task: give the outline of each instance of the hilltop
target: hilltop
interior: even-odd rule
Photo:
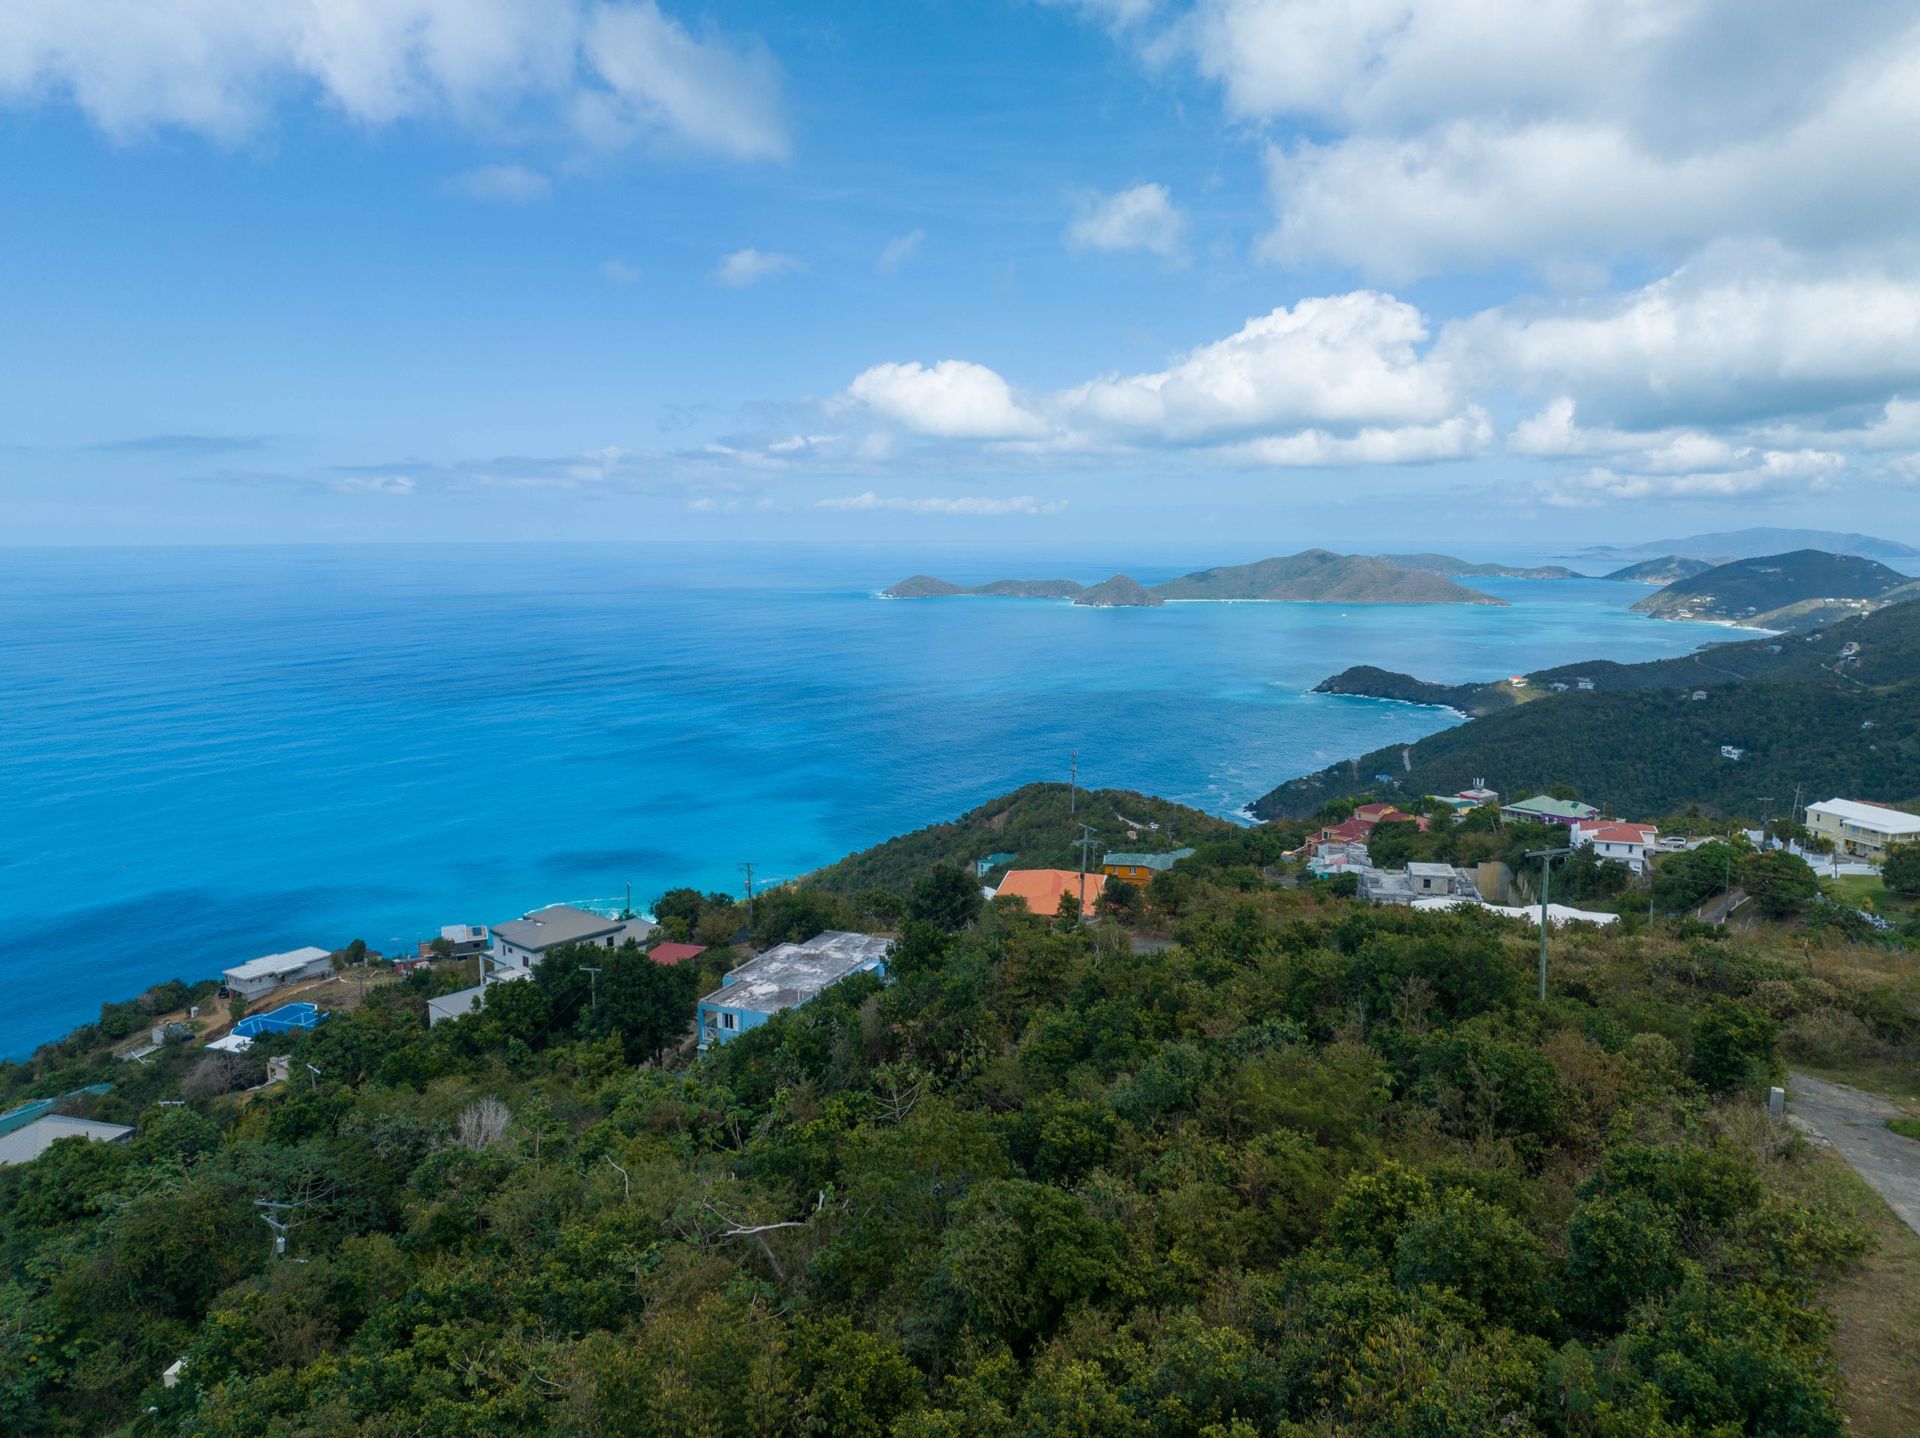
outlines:
[[[1196,600],[1326,602],[1357,604],[1468,604],[1505,605],[1502,601],[1460,585],[1440,575],[1402,568],[1370,556],[1341,555],[1322,549],[1310,549],[1294,555],[1267,559],[1250,564],[1207,568],[1155,586],[1155,592],[1171,602]]]
[[[1712,619],[1774,629],[1813,629],[1880,602],[1912,581],[1875,559],[1803,548],[1793,552],[1733,561],[1674,582],[1632,606],[1635,611],[1670,619]]]
[[[1479,717],[1408,746],[1390,746],[1282,784],[1251,806],[1262,819],[1305,815],[1330,799],[1369,791],[1393,798],[1455,792],[1483,775],[1506,792],[1570,783],[1588,800],[1624,812],[1657,813],[1695,802],[1757,817],[1765,797],[1777,802],[1796,788],[1899,798],[1920,791],[1920,604],[1897,604],[1809,634],[1712,646],[1690,655],[1640,664],[1594,661],[1535,672],[1522,689],[1507,683],[1443,686],[1376,669],[1354,668],[1323,682],[1319,691],[1441,704]],[[1737,761],[1721,755],[1723,744],[1744,751]]]
[[[919,874],[935,864],[956,864],[971,870],[976,861],[997,853],[1011,854],[1022,868],[1073,868],[1080,862],[1073,843],[1079,823],[1090,824],[1104,847],[1162,851],[1237,831],[1236,825],[1188,806],[1121,789],[1079,790],[1075,799],[1066,785],[1034,782],[948,821],[923,828],[850,855],[801,879],[800,884],[852,897],[872,888],[906,889]]]
[[[1127,575],[1120,574],[1083,591],[1072,600],[1073,604],[1089,607],[1156,607],[1165,603],[1164,599],[1144,587]]]
[[[1407,555],[1385,554],[1373,556],[1383,562],[1405,569],[1438,574],[1450,578],[1490,577],[1549,580],[1582,577],[1575,570],[1562,566],[1516,567],[1498,563],[1472,563],[1445,554],[1421,553]]]
[[[1667,585],[1696,576],[1715,567],[1710,561],[1677,555],[1667,555],[1631,564],[1602,576],[1606,580],[1659,585]]]

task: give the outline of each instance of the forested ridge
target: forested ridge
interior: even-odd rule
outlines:
[[[472,1018],[428,1029],[426,995],[460,980],[449,970],[391,983],[291,1047],[296,1082],[165,1106],[166,1074],[140,1079],[137,1137],[125,1145],[62,1144],[33,1165],[0,1171],[0,1431],[27,1436],[138,1430],[193,1435],[749,1434],[998,1435],[1838,1435],[1845,1429],[1822,1287],[1869,1246],[1830,1191],[1831,1163],[1765,1120],[1762,1096],[1782,1057],[1920,1056],[1920,991],[1905,957],[1801,935],[1790,945],[1681,928],[1554,937],[1550,1000],[1535,999],[1531,936],[1489,917],[1370,909],[1263,878],[1288,835],[1257,829],[1219,837],[1149,892],[1175,947],[1139,954],[1113,926],[1057,928],[925,871],[895,902],[791,891],[761,924],[851,921],[858,903],[905,913],[890,984],[864,975],[695,1061],[647,1062],[691,1000],[631,950],[590,990],[578,955],[562,954]],[[11,1091],[61,1091],[96,1072],[78,1040],[4,1074]],[[288,1256],[273,1260],[255,1200],[290,1203]],[[675,923],[701,923],[701,896],[676,890]],[[157,1379],[184,1354],[178,1387]]]

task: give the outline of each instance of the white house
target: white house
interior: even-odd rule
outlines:
[[[1649,854],[1657,848],[1659,840],[1658,829],[1648,825],[1611,822],[1575,824],[1571,830],[1571,844],[1579,846],[1592,846],[1597,859],[1623,862],[1636,876],[1647,871]]]
[[[429,1026],[460,1018],[484,1008],[486,990],[494,984],[528,979],[532,976],[529,969],[517,966],[486,974],[481,984],[428,1000]]]
[[[566,905],[555,905],[530,912],[522,918],[492,926],[493,954],[500,962],[517,967],[530,967],[541,960],[549,950],[560,946],[585,943],[608,949],[618,948],[630,939],[643,945],[657,927],[645,919],[621,920]]]
[[[1837,854],[1863,857],[1875,863],[1883,862],[1888,845],[1920,842],[1920,816],[1877,804],[1837,798],[1809,805],[1806,810],[1806,827],[1813,834],[1831,840]]]
[[[311,978],[324,977],[332,973],[331,952],[317,947],[309,946],[284,953],[268,955],[223,971],[223,984],[233,992],[249,1000],[262,996],[284,986]]]

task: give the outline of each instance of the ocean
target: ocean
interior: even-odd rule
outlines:
[[[202,977],[259,955],[309,944],[404,949],[448,923],[494,923],[544,903],[643,904],[673,884],[739,891],[749,860],[760,883],[793,876],[1036,779],[1065,780],[1075,752],[1084,785],[1137,788],[1229,815],[1283,779],[1457,722],[1430,708],[1306,693],[1319,679],[1357,662],[1458,682],[1588,658],[1654,659],[1731,636],[1712,626],[1652,621],[1626,611],[1648,589],[1598,581],[1471,581],[1512,607],[1180,604],[1154,610],[1092,610],[1044,600],[879,600],[877,590],[916,571],[970,583],[1014,575],[1100,579],[1122,567],[1144,582],[1259,555],[1187,553],[1150,564],[1116,553],[884,547],[532,545],[0,551],[0,976],[0,1056],[17,1057],[159,979]]]

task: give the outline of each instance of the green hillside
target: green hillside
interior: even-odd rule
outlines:
[[[1811,629],[1843,617],[1838,601],[1876,602],[1909,583],[1908,577],[1873,559],[1809,549],[1727,563],[1675,582],[1631,607],[1638,611],[1665,618],[1701,618],[1746,622],[1765,628]]]
[[[1074,842],[1082,822],[1095,830],[1095,857],[1109,848],[1160,852],[1235,830],[1238,826],[1186,806],[1121,789],[1079,790],[1075,801],[1067,785],[1035,782],[947,822],[929,826],[859,852],[804,877],[801,884],[853,897],[875,887],[904,893],[920,875],[935,864],[971,865],[994,853],[1014,853],[1016,866],[1026,868],[1075,868],[1079,861]]]
[[[1364,603],[1462,603],[1500,605],[1506,603],[1465,587],[1438,574],[1406,569],[1369,556],[1345,555],[1312,548],[1295,555],[1267,559],[1250,564],[1218,567],[1191,573],[1153,587],[1166,600],[1286,601]]]

